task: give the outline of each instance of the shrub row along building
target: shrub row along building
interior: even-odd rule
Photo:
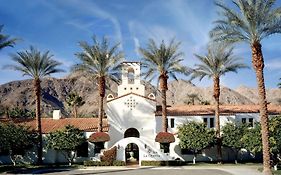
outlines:
[[[104,149],[109,149],[116,145],[117,151],[117,160],[121,160],[127,162],[132,162],[141,164],[141,161],[150,160],[181,160],[192,161],[193,155],[187,150],[182,150],[179,146],[179,140],[177,137],[177,126],[189,121],[205,122],[207,127],[211,128],[215,127],[214,107],[210,105],[176,106],[168,107],[167,111],[168,125],[168,132],[172,133],[171,140],[161,140],[161,134],[162,118],[161,109],[157,107],[154,93],[146,94],[145,87],[141,82],[140,76],[141,74],[140,63],[136,62],[124,62],[122,70],[122,82],[118,87],[118,95],[108,94],[107,101],[106,114],[107,118],[103,120],[103,130],[106,134],[97,133],[98,122],[98,118],[61,118],[60,115],[56,115],[52,118],[42,118],[42,130],[45,135],[53,131],[64,128],[67,125],[72,125],[83,131],[88,141],[77,149],[77,156],[75,161],[92,160],[100,160],[100,155]],[[259,122],[259,105],[230,105],[224,106],[224,105],[219,108],[221,113],[220,120],[221,126],[228,122],[239,122],[248,123],[253,126],[255,122]],[[58,151],[50,150],[44,150],[44,163],[53,163],[66,162],[66,159]],[[202,154],[198,155],[197,161],[216,161],[216,148],[210,147],[202,151]],[[268,105],[269,116],[276,116],[281,114],[281,106]],[[15,123],[23,124],[32,128],[36,128],[36,120],[14,120]],[[223,160],[234,160],[234,156],[228,148],[223,148]],[[36,162],[35,156],[30,152],[25,157]],[[1,163],[9,162],[8,157],[0,156]],[[245,153],[241,158],[251,158],[250,154]]]

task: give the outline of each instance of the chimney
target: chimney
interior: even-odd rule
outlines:
[[[62,118],[61,115],[61,111],[59,110],[53,110],[53,120],[58,120]]]

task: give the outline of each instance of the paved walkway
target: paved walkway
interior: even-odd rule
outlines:
[[[53,168],[46,169],[42,169],[32,170],[19,172],[9,173],[5,174],[37,174],[60,175],[116,175],[162,175],[166,174],[171,175],[184,175],[188,174],[197,175],[262,175],[262,173],[257,170],[259,166],[254,166],[240,165],[236,166],[228,165],[195,165],[197,166],[192,166],[170,167],[151,167],[147,166],[143,167],[134,166],[128,167],[88,167],[80,169],[65,168],[51,169]]]
[[[259,166],[251,166],[243,165],[239,166],[221,165],[212,165],[202,166],[198,165],[200,166],[192,166],[172,167],[125,167],[127,168],[121,167],[89,167],[85,169],[79,169],[82,171],[92,170],[97,172],[102,171],[105,173],[104,171],[115,171],[115,173],[119,171],[134,170],[146,170],[144,171],[151,170],[167,170],[164,172],[167,172],[171,170],[174,170],[174,172],[178,172],[180,170],[192,171],[196,174],[212,174],[212,171],[217,171],[217,173],[221,174],[222,172],[226,172],[222,174],[242,175],[262,175],[262,173],[258,171]]]

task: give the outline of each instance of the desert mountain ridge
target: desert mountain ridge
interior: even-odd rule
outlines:
[[[53,109],[60,109],[64,115],[68,115],[70,110],[66,103],[66,99],[69,93],[76,92],[81,96],[86,103],[78,109],[79,114],[83,116],[96,116],[98,111],[98,94],[97,83],[88,79],[84,76],[77,74],[72,74],[63,78],[47,78],[43,79],[41,84],[42,90],[42,113],[46,116],[51,116]],[[198,87],[186,80],[179,80],[177,81],[172,81],[168,83],[167,100],[167,104],[171,106],[189,104],[213,104],[212,91],[213,91],[212,87]],[[24,109],[34,110],[35,106],[35,99],[33,95],[33,85],[32,80],[23,80],[19,81],[14,81],[1,85],[0,86],[0,106],[12,108],[17,107]],[[232,89],[225,87],[221,87],[221,96],[220,98],[221,104],[229,104],[233,105],[244,104],[258,104],[258,94],[256,89],[243,86],[236,89]],[[267,99],[270,104],[281,104],[281,89],[267,89]],[[146,88],[146,96],[150,93],[156,94],[156,99],[159,105],[160,103],[159,91],[152,85],[144,81],[143,82]],[[117,84],[113,81],[108,83],[108,88],[106,93],[109,94],[117,95]]]

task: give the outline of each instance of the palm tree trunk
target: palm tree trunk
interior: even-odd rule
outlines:
[[[101,77],[99,77],[99,96],[100,94],[99,103],[99,119],[98,128],[98,132],[102,132],[102,122],[104,114],[104,110],[103,107],[105,106],[103,106],[105,94],[105,77],[103,76]]]
[[[35,78],[34,81],[34,89],[36,101],[36,113],[37,127],[39,143],[37,148],[37,152],[38,156],[37,164],[40,165],[42,164],[42,150],[43,146],[42,139],[42,133],[41,120],[40,103],[41,91],[40,80],[39,78]]]
[[[272,174],[271,170],[270,161],[270,154],[269,149],[270,151],[269,142],[269,136],[268,115],[268,111],[267,107],[266,94],[264,80],[264,75],[263,73],[264,63],[262,51],[260,42],[254,42],[251,47],[252,49],[252,63],[256,73],[256,77],[258,86],[259,102],[260,108],[260,112],[261,132],[262,136],[263,154],[263,173],[267,175],[271,175]]]
[[[163,132],[167,132],[167,125],[168,127],[167,120],[167,107],[166,96],[166,92],[168,89],[167,82],[168,76],[164,74],[165,75],[160,75],[159,81],[160,81],[161,98],[162,100],[162,128]]]
[[[220,133],[220,120],[219,105],[220,89],[220,81],[219,76],[215,76],[213,80],[214,82],[214,96],[213,94],[215,101],[215,114],[216,128],[216,132],[217,148],[217,159],[218,163],[221,163],[222,161],[222,152],[221,147],[222,143]]]
[[[73,112],[74,114],[74,118],[77,118],[77,106],[75,104],[73,107],[74,111]]]

